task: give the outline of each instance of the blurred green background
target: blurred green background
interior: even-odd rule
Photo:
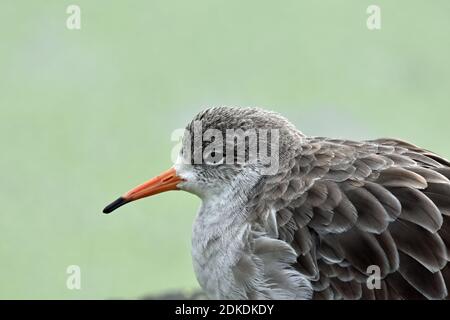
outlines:
[[[174,145],[170,138],[172,130],[183,127],[202,107],[217,105],[260,106],[281,112],[305,133],[358,139],[388,136],[405,139],[449,157],[450,77],[450,2],[446,0],[424,1],[298,1],[218,1],[214,0],[178,1],[8,1],[2,0],[0,6],[0,169],[0,298],[71,299],[136,298],[178,289],[189,290],[197,287],[190,259],[190,231],[200,201],[194,196],[180,192],[167,193],[129,205],[110,215],[102,215],[101,208],[128,189],[171,166],[170,153]],[[382,30],[368,31],[366,9],[371,3],[381,6]],[[68,30],[66,9],[71,3],[81,6],[81,30]],[[68,290],[66,269],[70,264],[81,267],[81,290]]]

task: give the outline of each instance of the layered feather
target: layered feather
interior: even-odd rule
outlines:
[[[283,174],[283,180],[278,176],[268,178],[265,182],[265,188],[273,188],[278,205],[277,220],[280,237],[290,243],[298,255],[295,267],[312,282],[316,299],[442,299],[447,297],[450,284],[449,258],[450,234],[450,162],[429,151],[399,140],[387,139],[359,142],[322,138],[308,138],[305,142],[306,147],[299,152],[295,159]],[[378,267],[380,272],[379,289],[369,289],[367,284],[372,274],[369,270],[372,265]]]

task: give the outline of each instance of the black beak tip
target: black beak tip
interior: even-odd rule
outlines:
[[[120,197],[110,204],[103,209],[103,213],[107,214],[111,213],[111,212],[129,202],[129,201],[122,197]]]

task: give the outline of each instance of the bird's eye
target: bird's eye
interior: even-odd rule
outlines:
[[[220,165],[224,163],[224,160],[223,153],[218,151],[213,150],[208,154],[204,155],[204,163],[208,165],[212,165],[216,166]]]

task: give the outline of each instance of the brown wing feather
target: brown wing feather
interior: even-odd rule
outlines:
[[[309,138],[307,151],[299,154],[293,163],[290,173],[291,179],[286,186],[275,185],[280,200],[276,202],[284,208],[278,212],[278,225],[280,236],[291,243],[298,254],[297,268],[311,280],[315,293],[315,299],[442,299],[447,297],[450,286],[450,265],[448,265],[450,249],[450,163],[436,154],[403,141],[392,139],[382,139],[360,142],[322,138]],[[381,274],[380,289],[369,289],[366,282],[370,274],[367,268],[372,265],[379,266]]]

